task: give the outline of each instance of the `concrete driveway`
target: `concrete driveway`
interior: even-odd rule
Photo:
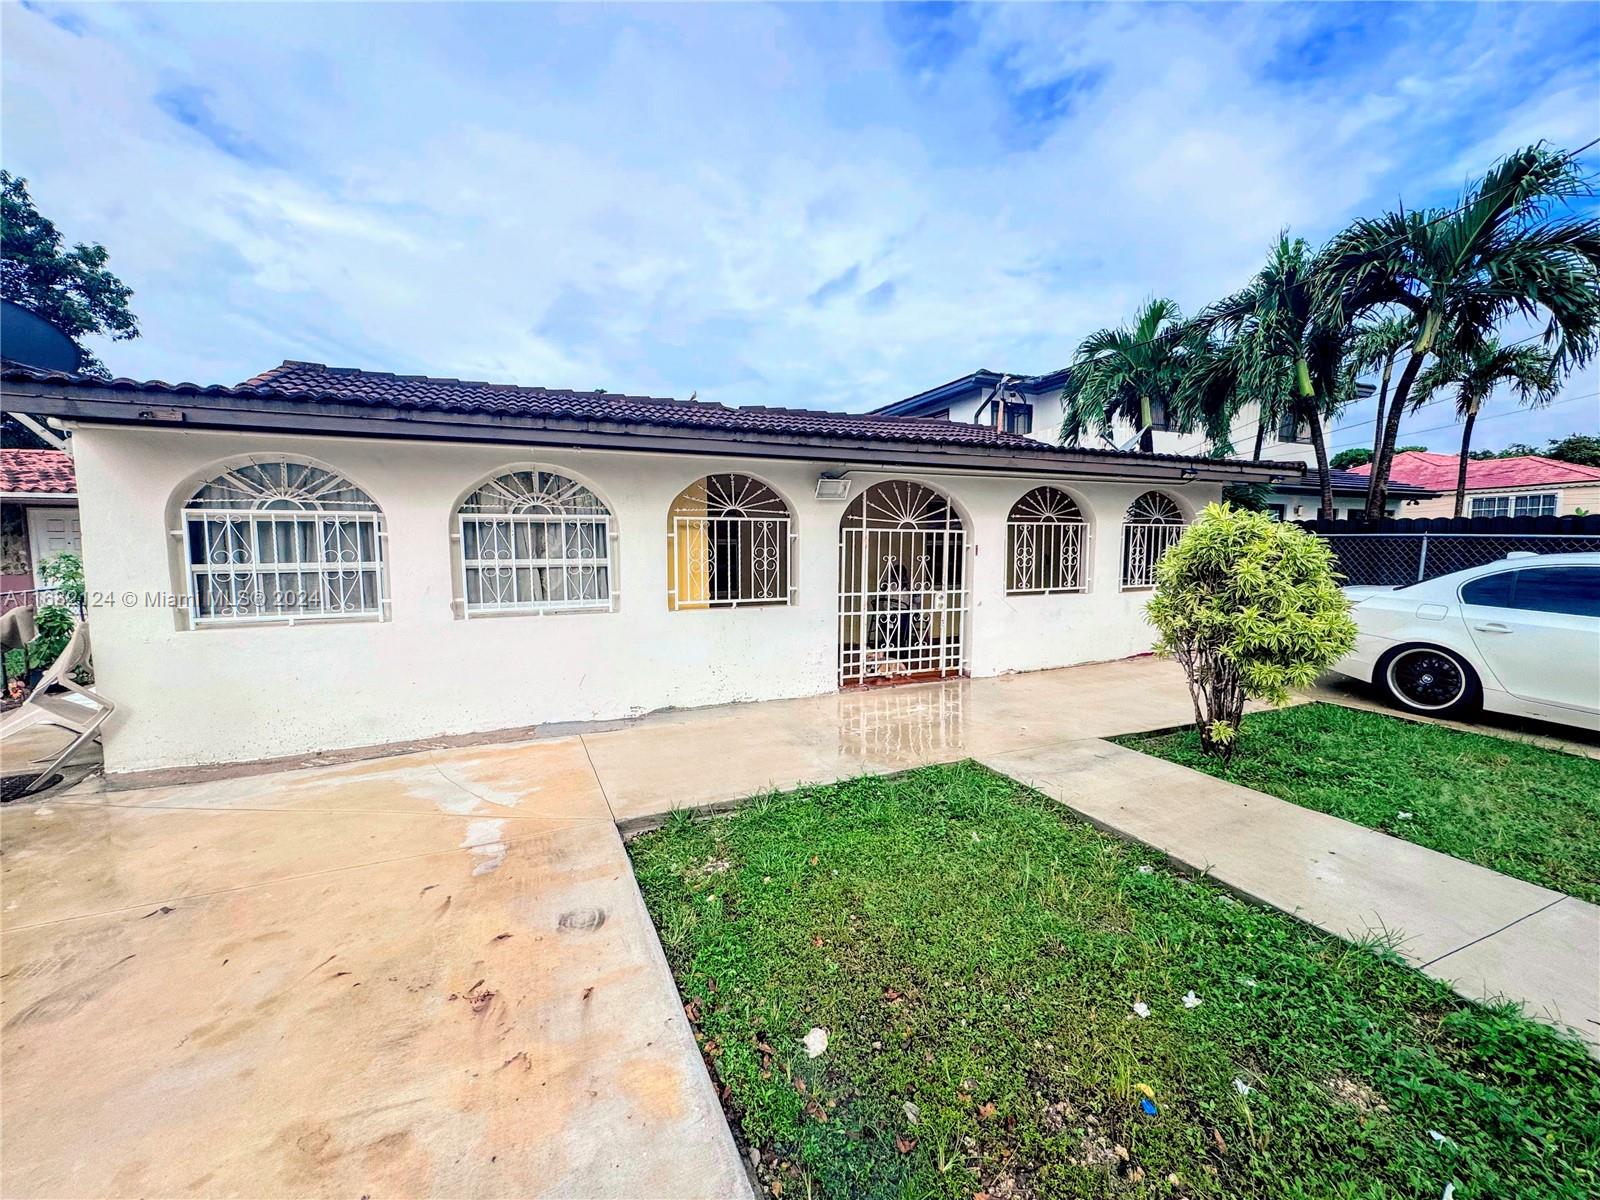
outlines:
[[[620,838],[578,739],[430,754],[158,790],[66,796],[1,812],[4,1143],[0,1195],[21,1196],[731,1196],[747,1191],[741,1166],[634,883]]]

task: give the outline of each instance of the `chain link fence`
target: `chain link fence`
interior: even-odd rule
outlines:
[[[1347,585],[1402,586],[1502,560],[1515,551],[1539,554],[1600,552],[1600,535],[1564,534],[1399,533],[1318,533],[1331,547]]]

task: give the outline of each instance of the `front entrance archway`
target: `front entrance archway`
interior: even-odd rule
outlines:
[[[906,480],[891,480],[871,485],[850,504],[840,524],[839,679],[840,687],[952,677],[964,672],[967,626],[969,622],[965,526],[947,497],[926,485]]]

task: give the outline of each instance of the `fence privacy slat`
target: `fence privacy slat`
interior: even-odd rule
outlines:
[[[1389,518],[1369,522],[1363,519],[1320,519],[1298,523],[1304,528],[1320,534],[1426,533],[1521,534],[1547,534],[1600,536],[1600,514],[1566,516]]]

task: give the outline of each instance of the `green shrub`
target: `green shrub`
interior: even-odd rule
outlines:
[[[1289,700],[1289,688],[1306,686],[1354,645],[1356,630],[1339,587],[1331,553],[1323,541],[1296,526],[1222,504],[1210,504],[1158,564],[1156,589],[1145,611],[1160,635],[1156,653],[1177,660],[1186,672],[1195,712],[1195,724],[1206,752],[1227,759],[1232,755],[1246,697],[1281,706]]]
[[[68,551],[64,551],[40,562],[39,573],[46,586],[56,589],[69,604],[82,604],[86,594],[83,565],[80,555]]]
[[[54,590],[66,604],[50,604],[39,608],[35,615],[39,635],[24,648],[11,650],[5,653],[4,666],[6,680],[24,678],[30,670],[48,668],[67,646],[75,627],[75,619],[70,605],[80,605],[86,595],[82,560],[76,553],[62,552],[40,562],[39,575],[46,588]]]

